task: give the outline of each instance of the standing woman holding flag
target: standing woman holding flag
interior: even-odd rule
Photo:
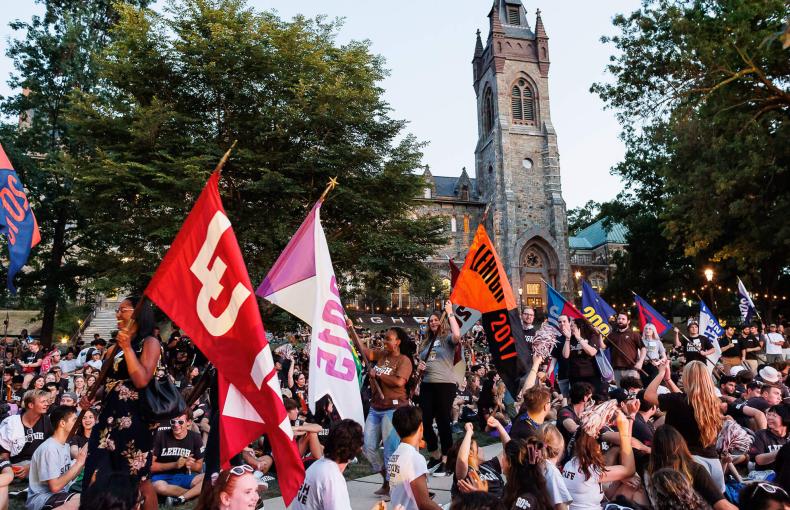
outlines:
[[[361,354],[369,361],[377,363],[368,372],[369,379],[378,383],[376,389],[372,388],[370,408],[365,424],[363,452],[375,471],[380,471],[384,479],[382,487],[375,492],[376,495],[389,496],[389,474],[386,470],[390,457],[400,444],[400,439],[392,424],[392,416],[397,408],[409,405],[407,385],[413,371],[413,356],[416,348],[406,331],[399,327],[393,327],[386,332],[383,349],[370,349],[363,345]],[[379,443],[383,441],[383,464],[378,452]],[[353,328],[353,322],[347,318],[347,325],[349,329]]]
[[[141,298],[130,297],[121,302],[116,312],[119,329],[116,339],[119,349],[113,360],[104,360],[112,364],[103,390],[102,409],[89,441],[89,452],[84,472],[85,487],[93,483],[93,476],[100,471],[107,474],[113,471],[122,471],[141,483],[140,487],[145,497],[145,509],[157,509],[157,497],[148,479],[151,465],[151,453],[155,428],[142,417],[140,394],[154,377],[161,352],[160,342],[152,334],[155,323],[152,309],[149,302],[141,306],[133,324],[133,314]],[[92,403],[84,397],[81,406],[85,409],[91,407]],[[108,353],[117,352],[108,348]],[[136,333],[130,326],[136,326]]]
[[[428,464],[428,471],[443,477],[446,473],[445,464],[448,452],[452,445],[451,412],[456,390],[456,376],[453,370],[455,347],[461,340],[460,326],[454,315],[452,302],[448,299],[445,304],[445,311],[450,329],[449,335],[440,317],[435,313],[429,317],[427,340],[419,354],[421,358],[417,368],[423,375],[420,391],[420,405],[422,412],[424,435],[431,458]],[[438,439],[432,427],[435,419],[439,433]],[[439,452],[439,440],[442,444]]]

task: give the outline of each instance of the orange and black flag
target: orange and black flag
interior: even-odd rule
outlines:
[[[501,262],[491,241],[488,236],[484,227],[480,225],[466,257],[465,262],[455,283],[450,299],[455,304],[480,311],[482,315],[482,322],[495,366],[511,395],[517,396],[519,388],[519,379],[524,366],[528,366],[528,359],[520,359],[517,344],[526,345],[516,301]]]

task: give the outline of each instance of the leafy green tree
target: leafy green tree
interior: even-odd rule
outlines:
[[[118,18],[117,6],[121,4],[110,0],[42,0],[45,10],[44,16],[34,16],[30,22],[16,21],[10,27],[24,32],[23,38],[12,41],[6,55],[12,59],[16,72],[8,83],[21,93],[2,100],[0,107],[3,113],[19,118],[23,129],[13,130],[6,126],[2,129],[2,140],[29,191],[28,195],[38,220],[43,242],[33,250],[29,264],[33,270],[18,277],[23,298],[40,297],[43,317],[41,336],[46,343],[51,342],[55,326],[55,317],[59,304],[76,294],[80,283],[91,271],[80,262],[78,248],[82,243],[81,230],[84,220],[74,202],[75,179],[69,162],[79,151],[72,138],[73,132],[66,116],[74,89],[89,90],[97,84],[95,55],[109,42],[109,30]],[[134,0],[126,3],[137,6],[147,5],[149,0]]]
[[[567,211],[568,229],[569,234],[573,235],[580,230],[588,226],[596,221],[600,218],[600,212],[601,204],[593,200],[590,200],[582,206],[571,209]]]
[[[619,115],[627,148],[626,158],[614,170],[626,183],[626,190],[619,199],[631,236],[633,254],[624,261],[630,278],[666,277],[700,283],[698,272],[704,263],[715,262],[721,278],[732,278],[736,272],[773,293],[788,288],[785,276],[790,265],[790,225],[785,219],[790,211],[790,141],[786,122],[790,108],[790,52],[783,50],[776,34],[783,30],[787,14],[786,3],[780,0],[745,2],[730,0],[644,0],[641,9],[613,21],[621,34],[606,40],[618,49],[608,69],[614,76],[614,82],[596,84],[591,88]],[[667,256],[664,265],[646,252],[652,249]]]
[[[381,58],[370,53],[368,43],[336,44],[337,22],[298,17],[289,23],[268,12],[256,12],[238,0],[186,0],[170,2],[167,15],[124,5],[98,71],[101,87],[88,91],[76,90],[68,119],[85,156],[72,162],[82,184],[79,201],[86,217],[85,234],[93,243],[82,255],[95,270],[94,279],[108,286],[143,287],[174,237],[217,160],[234,139],[239,142],[220,179],[223,198],[254,282],[262,279],[319,196],[330,177],[337,176],[341,185],[330,193],[320,211],[336,270],[346,288],[397,286],[399,281],[425,276],[423,261],[445,241],[440,218],[416,217],[414,200],[423,184],[414,172],[421,160],[420,143],[403,132],[404,122],[391,118],[379,84],[386,72]]]

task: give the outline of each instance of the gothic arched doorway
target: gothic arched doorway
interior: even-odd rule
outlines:
[[[538,310],[545,310],[547,302],[547,291],[545,282],[555,285],[558,264],[556,253],[546,242],[539,238],[534,238],[524,245],[519,258],[520,276],[519,299],[520,308],[529,306]]]

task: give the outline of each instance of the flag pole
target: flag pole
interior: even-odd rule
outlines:
[[[221,173],[224,166],[228,160],[232,151],[236,146],[239,140],[234,140],[230,147],[224,154],[220,160],[215,168],[214,172]]]
[[[347,330],[356,350],[358,351],[365,365],[368,369],[367,376],[371,389],[376,392],[380,399],[384,399],[383,392],[378,382],[369,375],[371,368],[369,360],[365,357],[363,348],[360,340],[358,336],[352,320],[346,315],[345,310],[343,312],[347,320]],[[348,322],[352,322],[349,327]]]
[[[742,282],[738,276],[736,276],[737,279],[743,289],[747,294],[747,296],[752,303],[752,308],[754,309],[755,313],[762,324],[766,324],[760,315],[758,310],[754,304],[751,297]]]
[[[337,176],[331,178],[327,184],[327,186],[320,197],[318,201],[322,203],[325,199],[329,192],[333,190],[338,184]]]

